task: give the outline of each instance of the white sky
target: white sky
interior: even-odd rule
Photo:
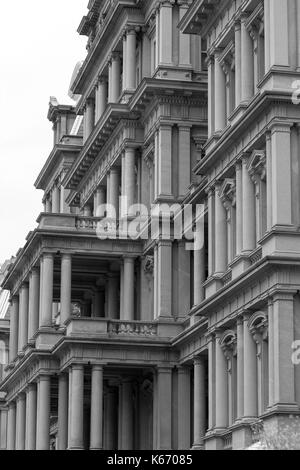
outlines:
[[[16,253],[25,244],[25,237],[36,225],[36,218],[42,210],[42,192],[35,189],[33,185],[53,146],[52,124],[47,120],[48,105],[50,96],[56,96],[60,103],[70,103],[67,95],[72,74],[76,63],[85,58],[87,38],[78,35],[77,28],[87,9],[88,0],[20,0],[8,1],[0,0],[0,15],[1,19],[0,36],[0,212],[0,263]]]

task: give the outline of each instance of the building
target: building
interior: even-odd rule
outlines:
[[[198,197],[206,197],[208,209],[208,278],[204,284],[205,301],[193,310],[194,314],[207,318],[207,344],[209,367],[209,422],[205,440],[206,449],[245,448],[251,441],[251,428],[249,424],[259,417],[275,432],[287,426],[299,414],[300,394],[300,369],[292,355],[299,337],[299,224],[300,220],[299,203],[299,122],[300,18],[300,2],[285,0],[217,1],[195,0],[180,25],[181,30],[201,36],[206,42],[208,59],[208,140],[205,147],[206,155],[194,171],[205,179]]]
[[[130,0],[126,1],[90,0],[87,13],[77,30],[88,37],[88,54],[72,82],[71,93],[80,97],[76,107],[61,105],[52,97],[47,118],[53,123],[54,147],[37,180],[36,187],[43,191],[44,212],[38,217],[38,228],[29,234],[25,247],[19,252],[2,285],[11,292],[11,310],[9,362],[0,390],[7,395],[0,417],[7,414],[7,449],[62,449],[242,449],[253,442],[252,426],[260,418],[276,427],[300,412],[300,370],[292,360],[293,343],[300,336],[297,313],[300,306],[299,229],[300,215],[298,146],[300,113],[295,86],[300,66],[300,0],[194,0]],[[188,249],[186,232],[176,236],[178,207],[194,208],[190,227],[199,243]],[[166,233],[163,221],[172,212],[170,233]],[[151,206],[159,207],[161,217],[149,217]],[[144,235],[155,220],[155,236]]]
[[[4,377],[4,371],[8,363],[9,334],[9,317],[10,313],[9,304],[9,292],[5,291],[0,288],[0,383]],[[5,397],[5,393],[0,392],[0,450],[6,449],[7,417],[7,409]],[[0,265],[0,282],[3,280],[6,270],[10,263],[10,260]]]

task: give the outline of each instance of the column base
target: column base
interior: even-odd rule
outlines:
[[[232,270],[232,278],[235,279],[242,275],[250,266],[251,264],[249,257],[250,253],[249,251],[249,254],[242,254],[238,256],[230,263],[230,267]]]
[[[201,444],[193,444],[192,449],[193,450],[199,451],[203,451],[205,450],[205,446],[204,442]]]
[[[86,450],[82,447],[68,447],[68,451],[83,451]]]

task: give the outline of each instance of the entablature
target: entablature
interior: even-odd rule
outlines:
[[[299,109],[290,102],[290,95],[277,92],[273,92],[265,91],[254,100],[244,114],[243,119],[238,121],[226,130],[217,143],[212,149],[208,149],[206,155],[199,163],[195,169],[196,174],[208,176],[209,185],[215,180],[224,176],[244,153],[251,152],[259,145],[263,142],[263,147],[265,144],[265,135],[272,127],[276,122],[281,121],[287,125],[295,123],[299,123],[300,118]],[[208,141],[207,147],[210,145]]]
[[[142,13],[136,0],[125,0],[123,1],[114,1],[109,9],[107,14],[90,46],[88,54],[77,76],[72,85],[72,92],[82,95],[81,103],[85,102],[95,85],[99,75],[101,75],[106,67],[111,53],[121,48],[122,39],[126,26],[131,25],[131,26],[140,27],[144,26],[144,18]],[[109,43],[109,48],[106,47]]]
[[[64,182],[65,187],[72,189],[76,189],[78,184],[81,180],[107,142],[120,120],[130,118],[134,120],[135,116],[130,115],[130,112],[126,104],[109,104],[104,114],[98,122],[76,161]]]
[[[111,137],[106,144],[101,150],[86,174],[79,184],[76,190],[69,199],[71,205],[77,205],[84,206],[85,204],[103,181],[108,171],[117,161],[128,146],[138,148],[142,146],[143,142],[143,129],[138,121],[122,119],[117,126]]]
[[[80,152],[82,148],[82,138],[77,136],[66,136],[60,143],[55,145],[36,181],[35,184],[36,189],[41,189],[47,192],[47,190],[52,186],[53,180],[60,176],[61,173],[70,169],[70,168],[77,156]]]
[[[16,295],[21,285],[28,280],[29,274],[34,267],[39,266],[40,260],[43,253],[52,253],[55,255],[64,251],[77,256],[81,256],[97,258],[98,257],[113,260],[120,259],[127,254],[136,258],[142,256],[143,252],[143,242],[140,240],[134,240],[126,238],[107,239],[105,240],[98,237],[94,217],[91,226],[88,222],[89,218],[65,214],[54,214],[42,213],[38,219],[39,227],[28,235],[26,244],[19,253],[14,263],[7,273],[3,283],[3,288],[11,291],[11,296]]]

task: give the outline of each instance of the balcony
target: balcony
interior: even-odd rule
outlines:
[[[146,341],[144,340],[160,341],[170,339],[180,334],[183,330],[183,324],[169,321],[136,321],[112,320],[105,318],[97,318],[71,317],[66,323],[66,336],[80,338],[98,338],[110,340],[113,339],[130,339],[130,341]]]

